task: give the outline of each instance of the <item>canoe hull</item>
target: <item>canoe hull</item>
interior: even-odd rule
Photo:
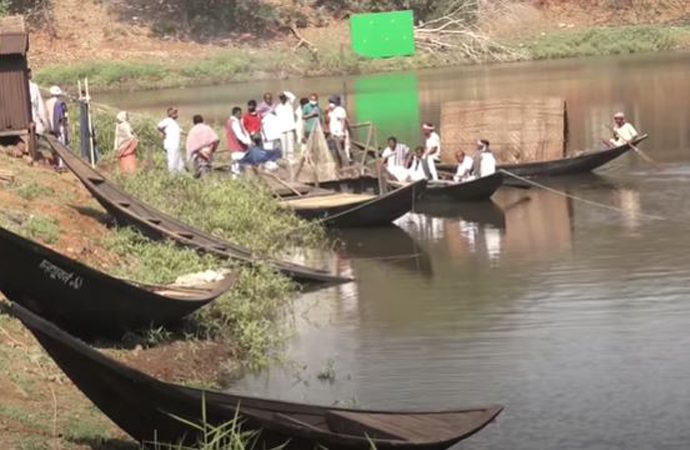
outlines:
[[[362,411],[315,406],[231,395],[225,393],[200,390],[162,382],[107,357],[84,344],[43,319],[14,303],[10,308],[11,312],[22,321],[74,384],[105,414],[132,437],[140,442],[177,443],[195,443],[199,432],[177,418],[199,424],[204,404],[206,423],[216,426],[228,423],[238,416],[242,421],[242,431],[259,430],[259,446],[273,447],[282,444],[291,449],[315,448],[319,445],[331,449],[369,449],[371,441],[380,449],[417,449],[440,450],[472,435],[488,425],[502,411],[502,407],[495,406],[454,411],[424,412],[396,412]],[[406,439],[385,437],[390,433],[372,425],[377,422],[396,426],[396,421],[411,423],[423,421],[428,429],[420,428],[417,435],[425,438]],[[357,418],[370,418],[367,422],[357,423]],[[429,430],[430,424],[439,428]]]
[[[396,220],[412,210],[417,199],[425,189],[426,181],[422,180],[402,187],[380,196],[353,206],[349,205],[343,207],[303,210],[295,210],[296,214],[306,219],[313,220],[320,220],[325,226],[337,228],[369,227],[390,225]]]
[[[232,286],[231,278],[196,298],[177,299],[160,295],[153,291],[104,274],[40,245],[0,228],[0,289],[8,298],[57,323],[71,332],[83,336],[107,336],[120,337],[124,332],[153,324],[163,324],[175,322],[210,302]]]
[[[48,143],[91,194],[120,224],[134,227],[150,238],[158,240],[169,239],[182,246],[192,248],[200,252],[211,254],[224,259],[236,260],[246,264],[253,265],[264,262],[297,281],[303,283],[325,283],[330,284],[348,282],[352,279],[334,275],[322,270],[314,269],[288,262],[273,260],[260,260],[247,250],[189,226],[127,194],[115,186],[95,170],[75,156],[63,145],[53,137],[46,137]]]
[[[632,150],[631,145],[624,145],[619,147],[587,153],[577,156],[548,161],[543,161],[519,164],[507,165],[501,165],[496,169],[506,171],[522,177],[542,177],[572,175],[591,172]],[[647,135],[642,135],[632,144],[635,145],[647,139]],[[452,169],[452,166],[443,165],[442,168],[447,169]]]
[[[440,186],[428,185],[423,198],[434,199],[451,199],[458,202],[473,202],[489,200],[494,193],[503,185],[503,175],[497,171],[497,173],[470,181],[461,183]]]

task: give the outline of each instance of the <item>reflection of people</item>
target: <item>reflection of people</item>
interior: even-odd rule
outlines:
[[[474,173],[480,177],[490,176],[496,172],[496,160],[491,150],[489,141],[485,139],[481,139],[477,144],[477,148],[478,152],[475,161]]]
[[[440,160],[441,150],[441,143],[440,136],[436,133],[434,125],[427,122],[422,125],[422,129],[425,140],[424,154],[423,154],[430,176],[429,178],[433,180],[438,180],[438,176],[435,165],[436,161]]]
[[[407,179],[409,172],[407,167],[408,159],[410,155],[410,150],[407,145],[399,143],[398,142],[396,137],[390,137],[387,142],[387,146],[383,152],[381,157],[383,162],[386,166],[387,171],[398,181],[404,181]]]
[[[137,168],[136,154],[139,141],[134,134],[131,125],[128,120],[128,114],[124,111],[120,111],[116,117],[117,123],[115,133],[115,150],[118,157],[120,171],[124,173],[135,173]]]
[[[638,137],[638,133],[631,123],[626,122],[625,116],[623,112],[619,112],[614,115],[614,124],[612,128],[613,133],[613,137],[610,141],[611,145],[616,146],[621,146],[631,142]]]
[[[464,182],[472,180],[474,177],[472,174],[474,160],[470,156],[466,155],[464,151],[461,150],[456,153],[457,168],[456,173],[452,179],[456,182]]]

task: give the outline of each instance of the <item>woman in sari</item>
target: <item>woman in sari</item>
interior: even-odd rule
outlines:
[[[115,133],[115,149],[118,159],[120,171],[124,173],[135,173],[137,168],[136,154],[139,141],[133,132],[131,125],[128,120],[128,112],[122,111],[116,115],[117,123]]]

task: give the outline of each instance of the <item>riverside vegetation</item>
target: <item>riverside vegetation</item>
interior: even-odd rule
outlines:
[[[110,220],[71,175],[56,176],[52,171],[28,167],[23,161],[1,156],[3,167],[17,175],[14,185],[0,187],[0,194],[4,207],[0,215],[0,224],[114,275],[146,283],[169,283],[184,274],[229,266],[228,262],[165,242],[153,242],[134,230],[102,225]],[[281,208],[268,192],[254,182],[211,177],[200,181],[188,176],[170,177],[165,170],[160,141],[152,119],[138,115],[133,122],[141,141],[140,150],[151,158],[138,175],[127,177],[112,174],[112,178],[125,190],[186,222],[246,247],[262,256],[279,256],[298,247],[322,248],[326,246],[325,231],[318,225],[303,221]],[[75,392],[59,370],[18,322],[0,312],[0,392],[6,400],[0,408],[0,431],[0,448],[47,448],[58,442],[61,448],[76,449],[85,443],[97,449],[138,448],[120,441],[111,445],[110,440],[118,435],[97,410]],[[273,360],[290,330],[285,317],[291,313],[291,302],[300,289],[291,280],[265,266],[250,268],[229,265],[238,272],[238,283],[233,290],[184,321],[178,329],[141,330],[125,337],[124,346],[141,350],[106,350],[114,356],[131,362],[137,353],[162,350],[171,345],[184,344],[180,351],[200,355],[206,346],[214,342],[235,360],[229,365],[235,372],[238,366],[253,370],[260,369]],[[253,436],[242,432],[239,422],[208,431],[214,438],[212,443],[200,443],[198,449],[249,448]],[[197,386],[216,387],[218,382],[218,366],[203,372],[211,378],[189,373],[197,371],[178,359],[178,347],[171,347],[171,358],[164,358],[165,370],[180,364],[176,371],[183,374],[176,381]],[[104,150],[102,170],[113,164],[113,157],[110,147],[115,120],[110,112],[94,111],[100,149]],[[83,205],[92,212],[85,216],[75,212],[72,205]],[[205,360],[202,364],[224,366],[224,361]],[[226,446],[218,447],[215,443],[222,434]],[[50,397],[56,409],[51,415]],[[148,367],[145,361],[140,366],[146,371]]]

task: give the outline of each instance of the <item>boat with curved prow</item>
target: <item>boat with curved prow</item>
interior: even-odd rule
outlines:
[[[225,276],[223,280],[203,286],[195,287],[155,286],[139,284],[110,276],[71,259],[37,243],[26,239],[0,227],[0,290],[10,299],[53,321],[73,333],[87,337],[121,337],[124,332],[133,331],[144,326],[166,324],[177,321],[212,301],[230,289],[235,281],[234,275]]]
[[[257,447],[270,448],[279,447],[289,449],[326,448],[333,450],[347,450],[376,448],[380,450],[442,450],[476,433],[493,421],[502,410],[501,405],[459,410],[411,412],[373,411],[315,406],[240,396],[214,391],[207,391],[163,382],[111,359],[61,330],[54,325],[16,304],[11,304],[9,309],[32,333],[66,375],[105,415],[137,441],[176,445],[195,444],[203,431],[196,427],[205,421],[204,425],[217,427],[234,422],[243,431],[257,431]]]
[[[501,165],[497,166],[497,171],[502,170],[523,177],[542,177],[571,175],[590,172],[606,164],[634,149],[629,143],[624,145],[608,149],[590,152],[586,152],[575,156],[567,157],[555,160],[530,162],[517,164]],[[631,143],[634,146],[648,138],[647,134],[640,136]],[[447,164],[441,164],[438,169],[447,170],[454,170],[453,165]]]
[[[303,283],[322,283],[333,284],[353,281],[349,278],[335,275],[323,270],[315,269],[284,261],[259,259],[248,250],[185,224],[124,192],[87,164],[74,155],[70,150],[53,137],[45,136],[47,142],[92,195],[120,224],[134,227],[153,240],[169,239],[183,246],[226,259],[235,260],[251,265],[264,262],[297,281]]]
[[[420,194],[425,189],[426,181],[422,180],[398,188],[382,195],[355,194],[349,193],[334,193],[317,197],[297,198],[281,202],[287,207],[291,209],[299,216],[308,220],[319,220],[326,226],[339,228],[354,227],[365,227],[389,225],[413,209],[416,201]]]

